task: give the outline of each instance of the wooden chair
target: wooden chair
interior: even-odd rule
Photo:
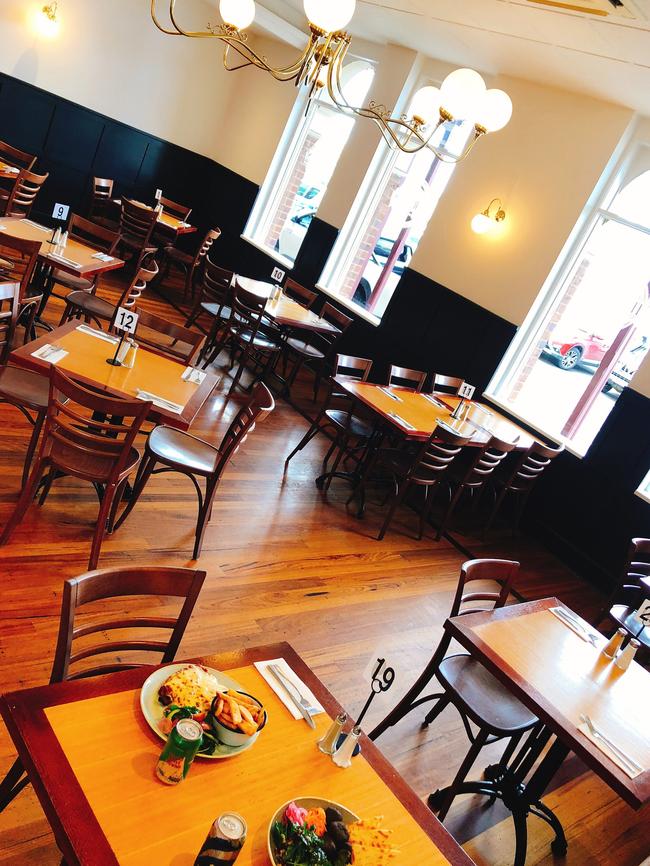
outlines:
[[[199,355],[205,338],[202,334],[173,323],[166,319],[138,308],[138,321],[136,327],[135,337],[138,343],[189,365],[194,364]]]
[[[136,271],[146,255],[155,253],[158,249],[151,242],[152,235],[157,223],[157,212],[144,204],[122,197],[116,250],[125,256],[131,255],[136,263]]]
[[[197,492],[199,505],[192,558],[197,560],[200,555],[206,528],[211,518],[214,497],[227,465],[252,431],[276,406],[267,386],[258,382],[247,404],[238,412],[218,447],[187,433],[165,426],[159,426],[154,429],[147,440],[145,456],[138,473],[131,499],[116,525],[117,529],[130,513],[139,498],[151,475],[167,472],[178,472],[190,478]],[[198,478],[205,478],[205,494],[201,493]]]
[[[394,490],[390,507],[378,536],[378,541],[383,539],[397,509],[413,486],[424,488],[425,498],[420,512],[418,540],[422,539],[425,526],[430,514],[436,489],[453,462],[470,440],[441,427],[436,427],[431,436],[415,453],[401,449],[382,449],[377,456],[376,465],[386,467],[392,475]]]
[[[114,206],[112,201],[114,186],[114,180],[109,178],[93,177],[90,206],[88,212],[88,219],[113,230],[117,230],[118,225],[116,220],[112,218],[112,213]]]
[[[428,374],[425,372],[398,366],[393,364],[390,368],[388,382],[388,386],[397,386],[409,388],[420,394]]]
[[[210,251],[213,244],[221,235],[221,229],[215,228],[209,230],[203,238],[194,254],[187,253],[170,244],[164,246],[161,266],[161,273],[160,282],[164,282],[172,267],[179,269],[185,276],[183,296],[184,302],[188,297],[194,300],[194,284],[203,262]]]
[[[0,402],[11,404],[21,412],[32,426],[32,432],[23,463],[21,487],[25,486],[47,410],[49,401],[49,382],[47,378],[34,372],[11,366],[0,366]],[[0,284],[0,292],[4,287]]]
[[[493,476],[492,481],[495,488],[495,502],[484,528],[484,533],[488,531],[505,498],[510,495],[515,499],[515,515],[513,525],[513,532],[517,529],[531,491],[539,478],[555,458],[564,451],[564,445],[555,448],[536,441],[527,450],[518,455],[512,463],[507,460]]]
[[[332,443],[323,461],[322,471],[325,475],[330,457],[338,450],[331,471],[335,472],[344,457],[354,451],[363,450],[375,430],[372,425],[354,412],[355,402],[346,391],[340,390],[335,381],[334,377],[344,376],[357,381],[367,381],[372,365],[372,360],[340,354],[336,356],[334,372],[330,381],[328,394],[320,412],[305,435],[285,460],[285,468],[294,456],[305,447],[319,433],[326,435]],[[331,475],[327,480],[323,489],[328,490],[331,479]]]
[[[423,725],[429,725],[450,703],[458,711],[471,743],[469,750],[444,798],[432,793],[428,801],[431,808],[438,811],[438,819],[443,821],[462,783],[484,745],[505,739],[509,741],[497,768],[505,767],[524,735],[538,724],[538,719],[525,707],[478,661],[466,653],[447,655],[451,640],[449,634],[445,632],[427,665],[414,684],[388,715],[368,734],[373,741],[418,706],[435,700],[435,704],[426,716]],[[457,589],[450,613],[451,617],[504,607],[519,569],[519,562],[491,559],[476,559],[463,563]],[[435,677],[442,691],[421,697],[422,693]],[[479,590],[466,592],[468,585],[476,581],[481,583]],[[484,587],[484,582],[497,583],[497,588],[492,591]],[[475,734],[471,725],[477,726],[478,730]]]
[[[96,567],[105,531],[112,531],[116,511],[129,475],[139,462],[141,456],[133,446],[135,438],[151,408],[152,403],[136,399],[129,400],[108,397],[89,390],[74,382],[54,365],[50,369],[50,385],[48,406],[41,445],[33,468],[0,538],[0,545],[6,544],[32,502],[42,479],[46,477],[39,504],[44,503],[55,477],[62,474],[90,481],[96,488],[102,490],[99,514],[93,539],[89,563],[91,569]]]
[[[19,173],[10,193],[3,212],[3,216],[24,218],[29,216],[38,194],[50,174],[38,175],[24,168]]]
[[[231,316],[232,298],[234,278],[234,272],[222,268],[215,264],[208,253],[203,260],[203,265],[199,272],[199,289],[196,302],[185,323],[188,328],[197,323],[200,315],[207,315],[211,320],[205,352],[207,353],[215,339],[217,332]]]
[[[101,225],[86,219],[77,214],[72,214],[69,224],[68,233],[69,239],[79,242],[109,255],[113,255],[118,241],[117,233]],[[60,285],[71,291],[82,291],[88,293],[95,293],[97,286],[99,275],[95,275],[91,280],[75,276],[58,269],[54,269],[49,278],[51,286]],[[52,289],[48,294],[66,301],[67,295],[58,294]]]
[[[311,309],[318,298],[318,293],[303,286],[289,277],[284,284],[283,293],[307,309]]]
[[[109,322],[109,330],[120,306],[129,308],[134,306],[150,282],[155,278],[159,270],[153,254],[147,254],[133,278],[123,291],[117,304],[115,305],[93,293],[84,290],[71,292],[65,299],[66,305],[59,324],[61,325],[73,318],[82,318],[87,322],[93,321],[101,328],[101,321]]]
[[[596,626],[608,619],[612,620],[617,626],[625,629],[631,637],[638,639],[646,652],[650,650],[650,627],[640,629],[638,620],[634,616],[645,596],[648,576],[650,578],[650,539],[639,537],[631,539],[627,557],[619,578],[608,599],[594,620]]]
[[[473,506],[476,508],[486,484],[505,458],[515,449],[519,436],[512,443],[501,440],[493,435],[483,446],[471,446],[464,451],[468,459],[464,467],[457,464],[451,469],[451,496],[450,501],[442,516],[437,533],[436,540],[441,538],[456,507],[461,497],[465,491],[470,491],[473,498]]]
[[[456,394],[465,381],[461,378],[439,374],[435,374],[433,378],[433,392],[443,393]]]
[[[5,364],[12,347],[13,339],[18,318],[19,309],[20,287],[20,282],[4,282],[0,283],[0,364]],[[6,275],[2,272],[0,264],[0,280],[11,279],[10,272]],[[13,270],[13,265],[9,270]]]
[[[158,204],[162,209],[163,213],[181,222],[187,222],[193,209],[164,197],[160,197]],[[174,237],[174,244],[178,239],[178,233],[173,227],[168,225],[163,222],[158,222],[154,228],[153,243],[159,247],[169,245],[170,236]]]
[[[186,222],[192,212],[192,208],[175,202],[173,200],[163,197],[159,198],[159,204],[162,206],[163,212],[168,214],[182,222]]]
[[[31,171],[35,164],[37,157],[14,147],[6,142],[0,140],[0,161],[12,166]]]
[[[0,232],[0,258],[11,266],[5,272],[12,282],[19,282],[19,291],[17,316],[12,326],[12,332],[8,337],[12,340],[16,325],[22,324],[25,330],[23,342],[25,344],[35,337],[34,321],[43,297],[42,290],[34,285],[34,278],[42,242],[13,237],[5,232]]]
[[[99,569],[64,581],[59,630],[50,684],[139,667],[137,663],[117,661],[111,664],[70,673],[70,665],[87,658],[110,652],[134,651],[161,654],[160,663],[168,663],[173,661],[204,582],[206,572],[192,569],[154,566],[134,566]],[[164,598],[168,597],[184,599],[178,617],[139,616],[98,622],[95,614],[88,623],[77,625],[77,611],[87,604],[108,599],[140,596]],[[73,652],[74,639],[93,634],[103,634],[108,631],[141,628],[172,631],[168,640],[126,640],[101,643]],[[17,759],[0,785],[0,813],[28,783],[21,760]]]

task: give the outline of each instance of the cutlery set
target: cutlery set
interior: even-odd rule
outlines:
[[[321,712],[317,707],[313,707],[307,699],[302,694],[297,686],[287,678],[278,665],[274,664],[269,664],[266,669],[282,687],[292,703],[301,714],[309,726],[315,730],[315,724],[311,715]]]
[[[595,739],[603,743],[616,757],[621,764],[625,765],[628,772],[634,775],[640,773],[644,770],[634,759],[629,756],[619,747],[614,743],[596,727],[589,715],[585,714],[581,714],[580,719],[586,726],[591,736]]]

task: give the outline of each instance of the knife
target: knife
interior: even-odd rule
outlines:
[[[312,729],[315,729],[315,724],[312,717],[308,711],[303,705],[300,700],[301,695],[296,686],[292,683],[274,666],[269,665],[267,669],[276,680],[283,688],[294,705],[300,712],[303,717]]]

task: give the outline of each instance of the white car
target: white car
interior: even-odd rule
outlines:
[[[299,251],[312,219],[315,214],[315,209],[309,209],[301,212],[290,218],[285,224],[275,245],[275,250],[294,263]]]

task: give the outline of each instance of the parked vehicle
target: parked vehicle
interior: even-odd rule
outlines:
[[[573,334],[558,337],[552,336],[547,342],[541,353],[555,362],[561,369],[570,370],[579,366],[592,371],[598,367],[611,343],[603,337],[583,329],[579,329]]]
[[[364,275],[357,286],[353,300],[365,306],[369,299],[373,289],[386,264],[395,242],[392,238],[380,237],[376,244],[372,255],[364,271]],[[391,278],[397,282],[401,277],[405,269],[408,265],[413,255],[413,249],[411,245],[405,244],[393,267]]]
[[[315,213],[314,208],[297,213],[286,222],[275,245],[275,251],[294,262]]]
[[[630,346],[618,361],[611,373],[603,389],[604,392],[609,393],[613,392],[620,394],[628,385],[644,359],[648,350],[648,339],[645,335],[639,337],[635,335],[630,342]]]

